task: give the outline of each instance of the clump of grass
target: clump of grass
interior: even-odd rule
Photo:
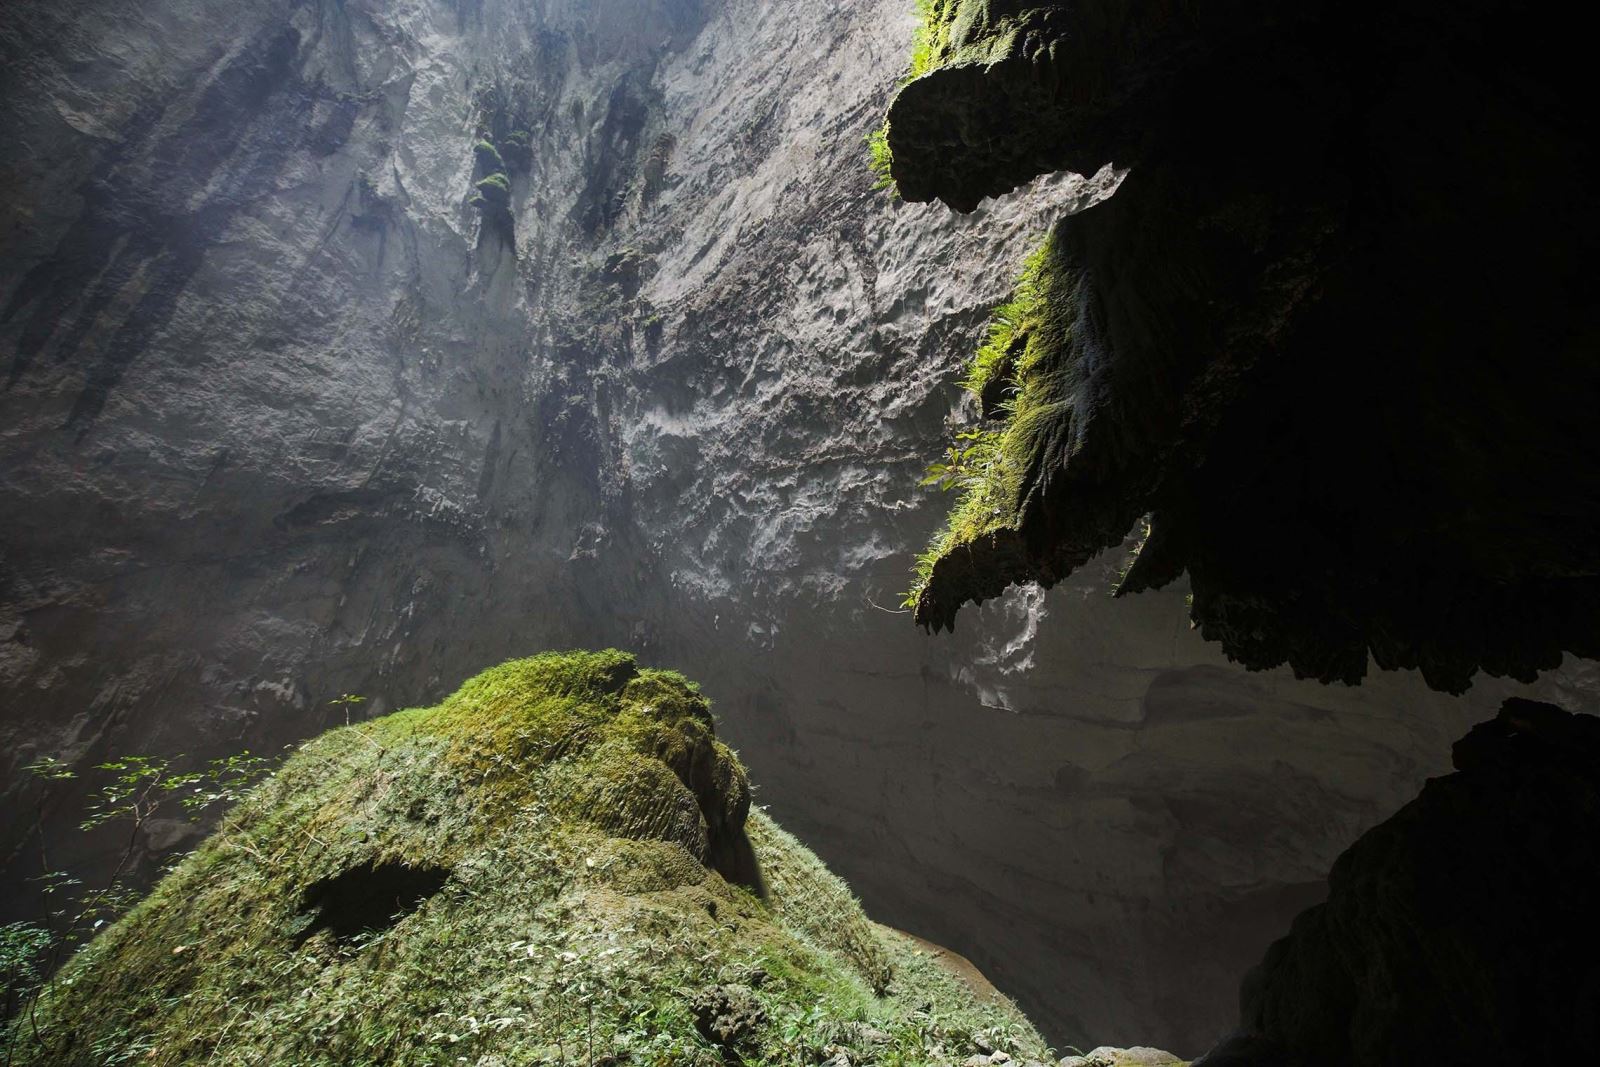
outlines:
[[[485,175],[505,172],[506,166],[500,151],[492,142],[486,139],[480,139],[473,146],[475,159],[478,169]]]
[[[16,1065],[291,1063],[314,1067],[456,1063],[701,1065],[819,1063],[844,1051],[851,1061],[898,1065],[961,1061],[979,1029],[1021,1058],[1048,1058],[1037,1036],[1011,1005],[973,993],[900,936],[870,923],[844,885],[761,812],[750,810],[742,765],[715,736],[709,701],[678,673],[641,669],[630,655],[612,650],[515,660],[477,676],[441,704],[342,727],[307,744],[227,815],[220,830],[66,966],[30,1017],[2,1036]],[[717,835],[738,835],[763,875],[752,883],[718,873],[712,844]],[[709,1028],[701,1004],[722,1001],[751,1005],[736,1035]],[[339,909],[376,899],[393,906],[352,916]]]
[[[910,81],[938,65],[948,47],[949,21],[954,12],[955,0],[916,0],[917,24],[913,32],[911,56],[901,84]],[[874,176],[873,191],[894,190],[895,181],[892,175],[892,153],[888,138],[888,128],[886,124],[866,135],[870,168]]]
[[[510,202],[510,181],[505,173],[493,173],[478,181],[474,187],[481,202],[497,207],[505,207]]]
[[[1045,297],[1044,271],[1051,244],[1048,238],[1025,258],[1011,297],[993,310],[984,340],[969,363],[961,385],[981,402],[1000,380],[1008,376],[1018,355],[1019,342],[1025,342],[1027,326],[1041,314]]]

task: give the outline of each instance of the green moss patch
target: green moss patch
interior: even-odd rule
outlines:
[[[946,524],[918,560],[906,606],[914,609],[918,623],[937,629],[950,626],[960,604],[994,595],[1013,582],[1035,576],[1023,539],[1026,515],[1046,472],[1063,466],[1074,450],[1072,409],[1077,395],[1078,371],[1072,344],[1078,282],[1053,231],[1025,263],[1011,298],[995,309],[986,338],[969,364],[962,385],[977,398],[983,422],[963,432],[924,481],[959,494]]]
[[[960,1062],[980,1032],[1021,1059],[1047,1057],[1036,1034],[1010,1005],[980,999],[906,939],[869,922],[843,883],[750,803],[744,767],[715,735],[709,702],[679,674],[642,669],[624,652],[541,655],[485,671],[441,704],[335,730],[307,744],[229,814],[218,831],[121,920],[87,946],[54,980],[35,1013],[7,1034],[19,1065],[250,1063],[313,1065],[818,1063],[843,1051],[856,1063],[905,1064]]]

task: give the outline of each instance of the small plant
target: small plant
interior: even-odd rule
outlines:
[[[17,922],[0,926],[0,984],[4,990],[4,1018],[10,1018],[21,1005],[29,1000],[43,978],[43,963],[51,947],[52,935],[47,928],[31,923]]]
[[[366,701],[366,697],[358,695],[346,693],[329,701],[329,706],[343,707],[346,726],[350,724],[350,715],[352,708]]]
[[[988,474],[990,466],[998,460],[996,433],[979,428],[974,428],[957,433],[955,443],[947,447],[945,461],[929,465],[919,486],[937,485],[941,491],[969,488],[981,482]]]
[[[124,877],[138,850],[142,832],[152,818],[176,804],[195,822],[213,805],[237,803],[245,791],[269,772],[274,761],[244,752],[210,761],[202,770],[180,773],[173,771],[173,760],[141,755],[126,755],[97,765],[92,769],[110,774],[110,779],[91,795],[78,829],[85,834],[109,825],[124,824],[128,833],[110,875],[100,887],[82,893],[83,882],[66,871],[48,870],[34,879],[46,900],[62,899],[62,906],[48,908],[45,924],[15,923],[0,928],[0,982],[5,988],[5,1018],[15,1018],[6,1035],[4,1062],[10,1064],[26,1021],[36,1042],[39,1038],[32,1011],[67,953],[99,931],[130,907],[138,892]],[[78,778],[78,772],[63,759],[45,755],[24,768],[43,782],[59,782]]]
[[[872,187],[875,192],[895,188],[895,181],[892,174],[892,151],[888,142],[888,128],[886,124],[866,136],[869,154],[869,168],[876,178]]]

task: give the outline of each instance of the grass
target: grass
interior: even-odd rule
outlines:
[[[873,191],[894,190],[895,180],[892,174],[893,157],[888,141],[888,127],[884,125],[868,134],[866,139],[869,155],[869,168],[874,176]]]
[[[481,673],[443,703],[337,729],[307,744],[229,813],[219,830],[119,921],[84,948],[53,981],[29,1018],[5,1034],[14,1064],[43,1065],[265,1063],[302,1065],[591,1064],[607,1061],[668,1065],[817,1063],[846,1050],[854,1061],[894,1065],[961,1061],[981,1030],[1020,1059],[1048,1057],[1037,1036],[1011,1005],[978,997],[903,938],[870,922],[843,883],[759,810],[752,810],[743,765],[715,735],[709,702],[681,674],[640,668],[627,653],[539,655]],[[756,857],[760,878],[724,877],[719,857],[740,843]],[[744,1005],[723,1030],[709,1024],[706,1003]]]
[[[1067,446],[1062,434],[1071,427],[1069,415],[1074,380],[1068,354],[1072,322],[1074,276],[1062,265],[1053,231],[1026,259],[1011,297],[993,311],[984,341],[969,362],[961,385],[978,399],[986,424],[961,431],[947,456],[960,456],[961,468],[951,477],[948,462],[930,467],[928,479],[961,492],[949,516],[927,550],[918,555],[904,606],[915,610],[929,588],[943,559],[1001,528],[1017,529],[1025,499],[1044,458]]]
[[[483,201],[496,206],[502,207],[508,204],[510,199],[510,183],[508,177],[503,173],[493,173],[478,181],[474,187]]]

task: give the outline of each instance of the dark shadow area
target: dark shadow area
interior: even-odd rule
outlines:
[[[314,916],[303,937],[309,937],[325,929],[342,941],[363,933],[388,929],[440,891],[450,876],[449,869],[429,866],[413,866],[402,863],[375,863],[368,862],[312,884],[304,895],[304,911]]]
[[[736,833],[719,835],[711,841],[707,865],[730,883],[746,887],[762,901],[768,901],[768,891],[760,867],[759,860],[746,832],[741,828]]]

